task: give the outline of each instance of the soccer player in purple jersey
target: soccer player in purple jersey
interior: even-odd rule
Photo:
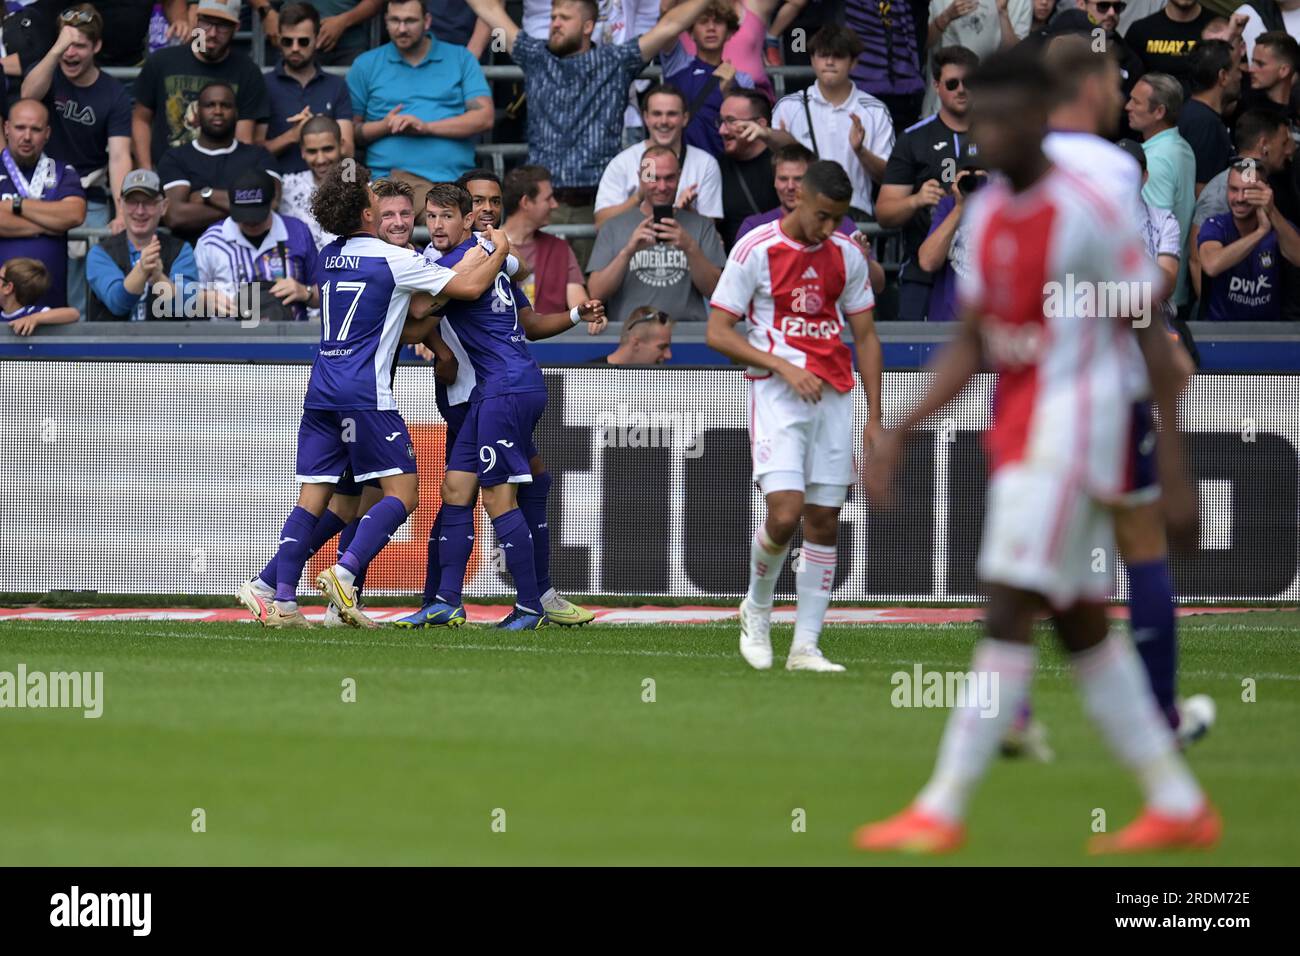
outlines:
[[[347,552],[364,515],[384,496],[377,479],[358,484],[348,472],[337,484],[326,511],[321,515],[309,546],[308,560],[337,535],[337,554],[340,559]],[[380,215],[377,230],[378,237],[396,246],[416,251],[409,241],[414,223],[413,194],[410,186],[402,181],[380,179],[371,182],[371,189],[377,198]],[[261,573],[241,587],[239,597],[255,619],[262,620],[274,598],[278,558],[274,554]],[[429,326],[428,322],[415,323],[430,314],[434,298],[427,293],[422,292],[412,295],[408,323],[403,333],[402,344],[412,344],[419,330]],[[376,628],[380,625],[367,615],[359,596],[356,613],[346,621],[335,604],[330,603],[323,620],[325,628],[347,626]],[[439,337],[435,325],[426,332],[423,341],[430,344],[440,362],[434,375],[455,377],[455,357]],[[475,257],[461,260],[456,269],[462,272],[488,257],[481,249]],[[361,595],[367,568],[363,567],[354,582],[354,590]],[[395,358],[391,372],[395,378],[396,364]]]
[[[532,518],[524,509],[525,489],[535,484],[534,463],[541,465],[531,436],[545,406],[545,384],[525,340],[553,336],[585,320],[594,334],[606,325],[603,305],[594,299],[567,313],[538,315],[506,271],[501,272],[492,289],[474,302],[448,304],[439,329],[449,344],[454,337],[463,353],[462,374],[469,373],[469,404],[449,454],[447,474],[442,487],[442,504],[432,537],[424,608],[397,623],[402,627],[458,626],[466,620],[460,597],[474,538],[473,506],[480,489],[517,590],[517,606],[499,626],[511,630],[532,630],[550,623],[549,606],[543,598],[558,599],[551,588],[541,589],[538,578],[548,573],[549,551],[545,536],[545,489]],[[469,193],[455,184],[434,184],[426,199],[426,219],[433,243],[425,255],[449,266],[483,241],[472,232],[477,220]]]
[[[313,213],[323,227],[341,237],[323,248],[312,278],[321,295],[322,341],[309,381],[298,438],[297,473],[302,486],[298,503],[283,525],[277,557],[275,598],[260,620],[268,626],[310,626],[296,604],[296,590],[318,526],[340,479],[350,472],[358,483],[377,478],[384,496],[366,513],[346,554],[316,578],[317,587],[338,607],[343,620],[361,626],[354,583],[357,573],[370,562],[419,503],[414,447],[392,396],[392,365],[403,333],[418,341],[433,324],[433,316],[407,326],[412,294],[476,300],[494,285],[508,250],[508,240],[494,229],[490,236],[493,247],[486,259],[461,275],[378,238],[379,200],[367,183],[368,171],[359,167],[334,171],[313,197]]]

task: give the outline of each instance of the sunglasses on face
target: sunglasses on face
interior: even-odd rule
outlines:
[[[950,92],[956,91],[959,88],[965,88],[965,81],[963,77],[959,77],[955,78],[950,78],[943,83],[944,88]]]
[[[1122,13],[1126,9],[1128,4],[1123,0],[1101,0],[1095,4],[1097,9],[1100,13],[1108,13],[1112,11],[1118,14]]]
[[[289,49],[296,47],[307,48],[311,43],[313,38],[305,37],[295,37],[281,36],[279,40],[279,44],[282,48]]]

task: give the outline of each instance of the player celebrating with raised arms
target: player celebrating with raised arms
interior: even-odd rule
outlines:
[[[1165,425],[1156,439],[1165,489],[1186,481],[1178,442],[1176,400],[1183,379],[1158,323],[1135,321],[1140,302],[1126,315],[1099,315],[1095,297],[1059,296],[1068,275],[1076,289],[1119,281],[1131,288],[1161,288],[1162,276],[1117,203],[1133,201],[1126,193],[1109,198],[1083,178],[1049,161],[1042,146],[1053,87],[1045,66],[1021,53],[991,55],[972,76],[972,136],[985,166],[1006,176],[982,191],[969,210],[974,269],[958,281],[962,326],[932,366],[933,378],[919,405],[882,439],[870,464],[867,486],[874,502],[885,505],[903,436],[958,395],[985,358],[999,375],[986,451],[991,471],[978,569],[989,590],[985,638],[977,645],[972,666],[974,681],[994,694],[991,708],[984,692],[958,701],[949,717],[932,777],[909,808],[889,820],[859,829],[856,846],[873,851],[947,852],[962,845],[967,803],[1029,687],[1036,663],[1033,630],[1036,615],[1047,610],[1071,658],[1086,710],[1113,750],[1139,777],[1147,807],[1137,821],[1117,833],[1093,837],[1092,853],[1212,846],[1219,839],[1221,821],[1184,762],[1127,635],[1108,632],[1105,604],[1113,588],[1110,560],[1098,571],[1094,554],[1114,554],[1111,507],[1126,491],[1133,390],[1128,347],[1137,328],[1153,394]],[[1194,513],[1170,527],[1195,523]]]
[[[525,340],[551,337],[586,320],[593,334],[605,328],[604,305],[592,299],[566,313],[537,315],[521,289],[501,270],[491,289],[472,302],[449,303],[443,311],[442,333],[449,343],[454,337],[470,365],[458,374],[472,373],[468,410],[459,424],[442,488],[442,506],[435,522],[437,554],[430,545],[430,569],[440,566],[439,581],[431,601],[427,582],[424,608],[397,623],[410,627],[459,626],[466,621],[461,595],[474,540],[473,504],[480,491],[516,587],[517,601],[513,611],[497,626],[510,630],[533,630],[551,624],[538,582],[539,567],[545,574],[548,555],[535,553],[535,539],[520,505],[519,487],[533,483],[532,462],[539,457],[532,433],[545,408],[547,386]],[[472,233],[476,221],[469,192],[453,183],[439,183],[430,188],[426,201],[426,220],[432,242],[425,255],[451,266],[481,243],[492,248],[497,230],[489,228],[485,239]],[[445,412],[450,427],[456,420]]]
[[[461,275],[382,240],[376,235],[380,218],[379,199],[367,184],[368,172],[361,167],[337,168],[319,187],[312,200],[312,212],[325,229],[340,236],[321,251],[312,281],[321,290],[322,342],[311,371],[298,438],[297,471],[301,487],[298,503],[284,523],[278,550],[275,600],[264,622],[273,626],[307,626],[296,602],[296,587],[309,554],[315,528],[339,481],[349,471],[357,483],[377,478],[384,496],[367,512],[350,546],[337,564],[319,574],[316,583],[347,621],[360,616],[353,584],[356,573],[373,559],[419,502],[414,447],[392,397],[392,363],[406,324],[412,293],[475,299],[491,287],[508,251],[508,240],[494,230],[495,249],[485,261]]]
[[[834,231],[847,212],[852,195],[851,180],[837,163],[822,160],[809,165],[792,212],[747,234],[734,247],[712,296],[707,345],[750,368],[750,429],[754,476],[767,502],[767,517],[752,543],[749,588],[740,606],[740,652],[757,670],[771,667],[770,615],[775,585],[794,533],[802,517],[804,533],[803,560],[796,572],[798,601],[794,637],[786,664],[787,670],[844,671],[824,657],[817,645],[835,578],[839,511],[855,478],[853,416],[854,358],[866,392],[870,411],[863,444],[869,450],[881,430],[881,349],[873,321],[874,300],[866,260],[852,240]],[[852,352],[841,338],[845,320],[852,330],[855,348]],[[744,318],[750,322],[748,341],[734,326]]]

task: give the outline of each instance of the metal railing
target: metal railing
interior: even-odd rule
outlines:
[[[810,80],[814,78],[813,70],[806,66],[767,66],[767,72],[773,83],[774,89],[778,98],[784,95],[787,80]],[[511,64],[482,65],[485,78],[489,81],[522,81],[524,77],[523,71],[519,66]],[[133,80],[140,74],[140,67],[104,67],[103,71],[120,80]],[[656,64],[648,64],[639,76],[656,80],[662,77],[662,69]],[[326,66],[321,68],[324,72],[340,76],[346,76],[349,66]],[[257,63],[264,69],[273,64]],[[252,34],[241,34],[248,37]]]

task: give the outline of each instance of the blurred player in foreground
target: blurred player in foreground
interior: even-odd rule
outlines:
[[[461,600],[468,562],[474,546],[474,503],[480,492],[517,590],[516,608],[497,626],[511,630],[533,630],[550,624],[551,600],[589,616],[554,593],[549,586],[549,533],[546,528],[545,493],[525,498],[541,462],[532,436],[546,404],[546,385],[525,340],[552,337],[586,320],[593,335],[606,325],[603,304],[593,299],[567,313],[538,315],[503,266],[490,289],[469,303],[449,303],[444,310],[440,329],[446,342],[456,341],[465,355],[454,390],[469,385],[464,415],[443,412],[448,423],[450,449],[442,492],[442,504],[431,535],[424,607],[397,623],[405,627],[460,626],[467,620]],[[457,184],[444,183],[432,185],[426,199],[426,222],[432,240],[425,259],[451,265],[480,245],[490,249],[495,228],[482,237],[472,231],[479,220],[469,193]]]
[[[508,241],[497,232],[495,250],[481,263],[461,276],[378,238],[379,200],[367,183],[368,171],[358,168],[332,172],[313,196],[312,211],[323,228],[340,236],[321,250],[312,283],[321,291],[322,343],[311,371],[298,438],[297,471],[301,487],[298,503],[284,523],[277,555],[275,598],[262,619],[268,626],[309,626],[296,603],[296,587],[310,552],[313,534],[341,478],[350,472],[357,483],[377,478],[384,496],[366,514],[348,550],[336,564],[318,575],[316,583],[347,621],[359,614],[354,587],[355,575],[370,562],[419,503],[414,449],[392,394],[392,363],[407,321],[411,295],[417,293],[474,299],[491,287],[508,251]],[[431,317],[405,331],[410,338],[422,338],[433,321]]]
[[[838,516],[854,476],[853,367],[855,359],[868,397],[869,413],[863,448],[868,451],[881,431],[881,349],[873,321],[874,300],[866,261],[855,241],[835,231],[848,210],[853,188],[843,168],[831,160],[809,164],[793,211],[744,235],[734,246],[712,297],[707,345],[750,368],[750,430],[754,476],[767,502],[767,517],[752,543],[748,591],[740,606],[740,652],[755,669],[771,668],[770,618],[775,586],[795,531],[803,520],[802,560],[796,571],[798,601],[793,642],[786,663],[787,670],[844,671],[824,657],[817,645],[836,576]],[[853,332],[855,350],[851,352],[840,336],[846,319]],[[746,318],[750,324],[748,340],[734,328]]]
[[[1161,710],[1184,745],[1198,739],[1211,729],[1215,703],[1203,693],[1180,703],[1176,694],[1177,650],[1176,613],[1159,485],[1155,465],[1155,427],[1146,375],[1136,340],[1128,343],[1136,391],[1129,437],[1129,464],[1125,493],[1114,509],[1115,535],[1127,576],[1131,633]],[[1088,38],[1067,35],[1052,39],[1044,57],[1058,95],[1042,147],[1051,162],[1093,183],[1095,189],[1113,200],[1120,215],[1133,212],[1133,229],[1145,233],[1147,214],[1140,198],[1143,181],[1140,163],[1109,139],[1118,132],[1123,108],[1120,68],[1114,54],[1096,50]],[[1027,707],[1018,717],[1003,745],[1004,752],[1049,757],[1042,726],[1028,719]],[[1152,294],[1146,318],[1166,328],[1160,304],[1171,285]],[[1193,369],[1185,350],[1171,337],[1169,347],[1189,377]],[[1189,489],[1178,484],[1165,495],[1186,493]],[[1185,511],[1195,506],[1185,500],[1174,505]]]
[[[1126,338],[1137,328],[1155,400],[1167,425],[1157,439],[1167,506],[1189,500],[1176,427],[1176,400],[1182,381],[1161,327],[1123,315],[1101,316],[1087,297],[1053,297],[1053,290],[1124,281],[1162,289],[1162,276],[1121,211],[1089,182],[1049,162],[1042,149],[1052,84],[1044,66],[1020,54],[994,54],[972,76],[972,134],[986,167],[1002,172],[1008,181],[988,186],[969,210],[975,269],[958,284],[963,325],[933,365],[934,380],[919,405],[883,437],[869,466],[868,489],[874,502],[885,504],[904,435],[955,397],[986,358],[999,375],[993,425],[985,438],[991,473],[978,569],[990,592],[986,618],[987,637],[976,647],[972,672],[995,692],[995,707],[959,698],[947,722],[934,774],[910,807],[889,820],[859,828],[854,841],[861,850],[934,853],[954,850],[964,842],[966,805],[1030,685],[1037,659],[1031,633],[1037,614],[1047,610],[1071,658],[1087,712],[1120,759],[1137,774],[1146,804],[1138,820],[1116,833],[1095,835],[1089,851],[1107,853],[1212,846],[1219,838],[1222,822],[1183,760],[1131,643],[1121,632],[1109,633],[1104,606],[1113,585],[1109,570],[1094,571],[1093,553],[1114,554],[1111,505],[1124,496],[1133,396]],[[1171,531],[1187,533],[1196,527],[1192,513],[1167,512]]]

